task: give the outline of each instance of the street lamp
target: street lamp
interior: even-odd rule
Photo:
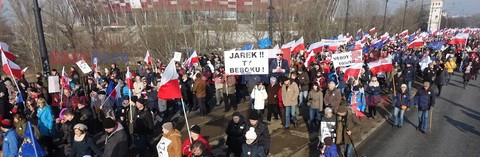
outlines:
[[[39,44],[41,58],[42,68],[44,76],[48,76],[50,73],[49,61],[45,41],[43,28],[41,14],[41,10],[38,3],[38,0],[33,0],[34,8],[33,8],[35,16],[36,28],[38,36],[38,40]]]

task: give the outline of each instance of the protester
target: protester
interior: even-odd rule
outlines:
[[[307,105],[309,106],[309,114],[308,125],[311,131],[312,131],[320,120],[323,115],[322,116],[324,106],[323,103],[323,94],[318,84],[314,83],[313,82],[312,89],[308,94],[308,101]]]
[[[336,117],[333,112],[331,108],[327,107],[326,107],[324,111],[325,112],[325,116],[322,117],[320,125],[319,134],[319,144],[326,144],[322,140],[327,137],[332,137],[334,142],[335,142],[336,134]]]
[[[321,153],[324,157],[337,157],[337,148],[335,143],[333,143],[333,138],[331,137],[326,137],[322,140],[325,142],[324,148],[323,146]]]
[[[365,115],[361,112],[364,112],[366,108],[366,100],[365,95],[361,92],[359,90],[359,86],[354,86],[353,89],[353,93],[352,91],[347,99],[347,102],[348,106],[351,106],[353,110],[354,110],[356,115],[360,117],[364,117]]]
[[[353,144],[358,141],[359,136],[360,138],[361,130],[361,124],[359,118],[355,115],[355,111],[353,111],[352,107],[347,107],[343,105],[341,105],[338,109],[337,114],[339,115],[337,119],[337,143],[344,143],[345,145],[343,149],[344,155],[346,157],[353,157],[353,153],[355,148],[353,148]]]
[[[267,152],[264,150],[262,145],[259,145],[257,138],[257,135],[254,127],[250,127],[248,131],[247,131],[245,135],[246,141],[247,142],[243,144],[241,148],[242,149],[242,153],[241,157],[265,157],[268,155],[264,153]]]
[[[258,145],[262,146],[264,151],[265,151],[265,154],[268,155],[270,150],[271,139],[268,127],[261,119],[261,115],[259,113],[255,112],[250,112],[249,119],[247,126],[249,128],[253,127],[256,134],[257,135]]]
[[[291,79],[286,79],[283,86],[282,87],[282,100],[285,107],[286,118],[285,123],[285,128],[289,130],[290,124],[290,120],[293,119],[293,126],[295,127],[297,126],[296,107],[298,104],[298,100],[299,92],[298,85]]]
[[[423,84],[423,88],[420,88],[415,95],[415,99],[414,102],[415,106],[418,106],[418,119],[419,121],[418,128],[421,132],[425,134],[427,130],[429,121],[429,111],[434,108],[435,102],[435,97],[433,93],[430,88],[430,83],[428,82],[424,82]]]
[[[182,146],[181,135],[180,131],[179,131],[173,127],[173,123],[171,122],[167,122],[162,125],[162,127],[163,137],[169,140],[170,141],[167,148],[168,154],[169,157],[181,157],[182,155],[182,150],[181,152]],[[160,146],[161,142],[159,142],[157,146],[157,151]]]
[[[234,112],[235,111],[237,111],[237,103],[235,97],[237,91],[236,90],[236,86],[237,82],[235,76],[223,74],[225,79],[224,86],[223,85],[224,91],[223,97],[224,99],[225,108],[224,112],[227,112],[231,110],[229,109],[233,107]]]
[[[325,93],[324,101],[324,105],[327,107],[329,107],[334,111],[332,112],[337,113],[338,106],[340,105],[342,97],[339,90],[335,87],[335,83],[332,81],[331,80],[328,84],[328,88]]]
[[[253,100],[254,98],[254,105],[252,109],[257,111],[258,112],[263,114],[263,112],[265,108],[265,101],[268,97],[267,93],[265,89],[265,87],[260,81],[254,88],[251,93],[250,96]]]
[[[401,90],[397,93],[393,95],[392,96],[392,105],[394,108],[394,122],[392,126],[393,127],[401,128],[403,125],[404,118],[404,114],[406,109],[411,107],[411,105],[413,102],[411,97],[407,90],[407,86],[406,84],[402,84],[401,86]]]
[[[233,119],[229,121],[226,131],[227,139],[226,143],[227,147],[227,156],[230,156],[231,153],[235,157],[240,157],[241,153],[241,148],[244,142],[245,142],[245,138],[244,135],[246,130],[246,122],[244,117],[238,112],[234,112],[232,118]]]
[[[378,104],[382,101],[381,92],[382,92],[379,83],[376,76],[372,77],[370,82],[366,90],[366,94],[368,94],[367,101],[368,110],[369,116],[370,117],[374,119],[376,119],[375,118],[377,114],[377,108]]]
[[[52,112],[50,107],[43,98],[39,98],[37,101],[38,108],[37,111],[38,122],[38,126],[41,136],[40,140],[39,140],[42,145],[46,146],[48,153],[48,154],[52,154],[55,149],[56,151],[57,147],[53,142],[53,138],[55,137],[54,120]]]
[[[207,115],[206,100],[206,85],[204,80],[202,80],[202,75],[199,73],[198,72],[195,76],[196,78],[194,82],[194,83],[192,91],[195,94],[196,98],[197,105],[200,109],[200,114],[201,112],[202,117],[204,117]]]
[[[145,106],[146,102],[146,100],[141,98],[136,101],[137,114],[134,123],[134,129],[133,133],[134,137],[134,142],[138,152],[139,152],[140,156],[146,156],[147,150],[147,148],[150,148],[150,142],[149,137],[152,133],[153,125],[153,118],[151,113],[149,109]]]
[[[280,109],[278,103],[278,92],[280,91],[281,87],[278,83],[277,85],[278,79],[275,77],[271,77],[270,79],[270,83],[271,84],[267,85],[266,89],[268,97],[267,98],[267,107],[268,111],[267,116],[267,122],[270,123],[272,114],[275,120],[278,120],[280,115]]]
[[[452,76],[454,72],[454,69],[457,68],[456,62],[452,59],[454,58],[448,58],[448,60],[445,64],[445,67],[447,71],[446,84],[447,87],[450,82]]]
[[[309,88],[310,80],[308,74],[305,72],[304,72],[303,68],[299,69],[298,72],[299,77],[298,78],[299,84],[298,84],[300,89],[299,94],[299,107],[303,107],[307,102],[308,93],[310,89]]]
[[[200,141],[196,140],[198,141],[193,141],[191,145],[190,146],[192,153],[191,152],[191,157],[213,157],[213,154],[206,149],[208,149],[206,145]]]
[[[87,132],[88,128],[86,125],[82,124],[76,124],[73,128],[74,135],[74,139],[72,145],[72,150],[69,156],[72,157],[76,157],[93,156],[95,152],[96,156],[102,156],[102,153],[100,149],[92,138]]]
[[[197,125],[193,125],[190,129],[190,138],[185,139],[182,145],[182,153],[184,156],[191,157],[192,155],[192,150],[191,146],[192,142],[197,141],[199,141],[203,143],[206,147],[208,152],[210,153],[212,152],[212,148],[209,144],[207,140],[201,135],[201,128]]]
[[[463,83],[464,89],[467,89],[469,81],[470,81],[472,75],[471,75],[474,70],[473,65],[472,67],[472,62],[468,62],[463,68]]]
[[[15,157],[18,155],[18,151],[21,143],[22,143],[20,138],[15,131],[15,130],[13,127],[11,120],[7,119],[3,119],[0,123],[0,128],[3,134],[2,152],[2,156],[5,157]]]
[[[102,123],[102,125],[106,133],[105,144],[104,152],[103,153],[103,157],[125,157],[129,156],[129,154],[127,135],[125,131],[123,126],[119,123],[110,118],[105,118],[105,119]]]

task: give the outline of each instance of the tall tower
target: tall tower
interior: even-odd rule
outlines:
[[[440,29],[442,15],[443,5],[443,0],[431,0],[431,4],[430,8],[428,24],[428,30],[430,31],[434,31]]]

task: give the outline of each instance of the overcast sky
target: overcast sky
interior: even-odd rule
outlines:
[[[475,14],[480,13],[480,0],[444,0],[444,9],[448,14],[448,16],[462,16]],[[405,0],[389,0],[389,2],[388,7],[394,9],[392,8],[404,7],[405,4]],[[429,0],[424,0],[424,4],[427,5],[427,9],[428,8],[431,1]],[[421,4],[419,3],[423,0],[414,0],[415,4]],[[377,0],[380,1],[384,1],[382,0]]]

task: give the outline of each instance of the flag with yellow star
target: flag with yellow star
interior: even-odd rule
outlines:
[[[27,126],[24,135],[24,139],[22,144],[19,149],[18,154],[19,154],[18,157],[42,157],[46,155],[45,151],[42,148],[39,144],[37,140],[35,139],[30,122],[27,122]]]

